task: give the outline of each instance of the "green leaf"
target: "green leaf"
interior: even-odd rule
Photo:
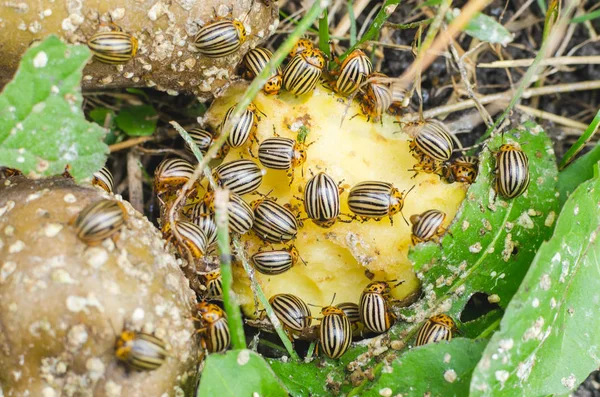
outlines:
[[[508,31],[505,27],[493,18],[481,13],[477,13],[468,23],[465,29],[465,33],[481,41],[494,44],[497,43],[504,46],[513,41],[514,35]],[[460,13],[460,9],[456,8],[446,14],[446,19],[450,22],[456,18]]]
[[[576,160],[559,173],[557,188],[560,194],[559,200],[563,205],[570,193],[571,193],[583,182],[590,179],[594,176],[594,167],[600,160],[600,145],[596,145],[593,149]]]
[[[386,395],[419,396],[429,395],[436,396],[467,396],[472,372],[481,356],[485,343],[462,338],[458,338],[451,341],[426,345],[412,349],[393,361],[390,366],[382,374],[378,381],[372,384],[359,395],[365,397],[369,396],[380,397],[386,388],[391,390],[391,394]]]
[[[474,339],[489,337],[491,332],[495,330],[503,315],[504,311],[500,309],[495,309],[471,321],[462,324],[460,330],[462,336]]]
[[[600,9],[596,9],[598,10],[593,11],[577,17],[575,17],[569,22],[574,23],[579,23],[595,19],[600,18]]]
[[[105,132],[98,124],[87,122],[81,109],[82,101],[80,86],[82,70],[90,56],[88,47],[80,45],[66,45],[55,36],[51,36],[42,42],[33,46],[24,54],[19,68],[14,78],[4,89],[0,96],[0,165],[16,168],[31,176],[45,176],[61,174],[67,165],[71,167],[70,172],[78,180],[89,177],[104,165],[109,148],[102,142]]]
[[[158,116],[156,110],[150,105],[142,105],[138,106],[132,106],[121,109],[115,120],[118,127],[130,136],[148,136],[153,134],[156,128]]]
[[[253,396],[255,392],[260,396],[287,396],[288,393],[262,357],[253,351],[245,349],[228,351],[224,354],[212,354],[208,356],[201,376],[200,385],[197,393],[197,397],[226,397]]]
[[[600,230],[600,179],[597,177],[580,185],[567,201],[560,214],[553,237],[541,246],[519,290],[511,302],[501,323],[501,330],[494,335],[474,373],[471,388],[471,396],[553,395],[565,393],[579,385],[589,373],[600,365],[600,317],[597,312],[600,299],[600,242],[598,238]]]

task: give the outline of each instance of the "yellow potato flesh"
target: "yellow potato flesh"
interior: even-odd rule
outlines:
[[[467,186],[460,183],[448,184],[435,175],[421,173],[413,179],[415,159],[409,152],[409,136],[399,132],[396,118],[385,115],[382,124],[367,122],[355,100],[349,107],[347,100],[333,93],[325,87],[318,87],[312,94],[298,97],[284,91],[278,96],[266,96],[260,93],[253,103],[266,115],[261,115],[257,136],[260,141],[273,136],[273,125],[278,135],[295,139],[302,125],[310,130],[306,142],[312,144],[307,150],[307,160],[302,169],[295,169],[295,178],[290,187],[286,172],[263,168],[267,171],[258,192],[275,197],[280,204],[302,205],[304,187],[313,173],[324,171],[345,189],[341,196],[341,213],[348,214],[347,198],[351,187],[360,182],[372,180],[389,182],[401,191],[416,187],[406,198],[403,213],[407,220],[411,215],[435,208],[446,213],[445,227],[450,223],[464,198]],[[410,245],[411,228],[404,221],[401,214],[395,214],[392,227],[388,218],[363,222],[356,220],[350,223],[336,222],[334,226],[326,229],[317,226],[310,220],[305,220],[294,243],[307,265],[300,261],[290,270],[280,275],[269,276],[257,272],[256,276],[267,298],[278,293],[291,293],[314,305],[321,306],[329,305],[335,293],[335,303],[348,302],[358,303],[361,292],[368,283],[375,280],[404,280],[403,284],[392,290],[392,296],[401,299],[418,289],[419,284],[407,256]],[[208,124],[215,130],[228,108],[237,103],[247,85],[239,83],[229,88],[225,95],[214,102],[206,117]],[[239,263],[234,269],[234,288],[247,315],[253,316],[256,311],[248,277]],[[267,245],[252,233],[242,237],[248,257]],[[260,165],[259,161],[248,154],[248,145],[230,152],[224,161],[248,158]],[[251,194],[243,197],[248,203],[260,197]],[[320,308],[311,308],[313,316],[319,317]],[[283,244],[273,244],[273,248],[281,248]],[[252,150],[256,156],[259,149],[255,146]],[[301,217],[306,219],[306,213],[302,210]]]

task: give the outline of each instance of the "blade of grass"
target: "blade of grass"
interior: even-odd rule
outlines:
[[[588,141],[596,134],[600,126],[600,110],[598,110],[597,114],[584,132],[572,146],[565,154],[559,164],[559,170],[564,169],[576,156],[585,146]]]
[[[540,9],[544,15],[547,13],[547,9],[546,7],[545,0],[537,0],[537,3]]]
[[[347,4],[348,14],[350,22],[350,36],[349,43],[350,41],[350,46],[354,46],[357,42],[357,30],[356,19],[353,5],[354,1],[353,0],[349,0]]]
[[[327,10],[324,10],[322,15],[319,21],[319,49],[326,55],[327,59],[331,58],[330,46],[329,43],[330,39],[328,18],[328,14]]]
[[[591,12],[574,18],[569,22],[574,23],[581,23],[586,21],[595,19],[600,18],[600,9]]]
[[[394,29],[402,30],[419,28],[417,27],[422,26],[426,26],[430,24],[434,21],[434,18],[431,18],[423,20],[414,22],[406,24],[396,24],[387,22],[386,21],[385,26]]]

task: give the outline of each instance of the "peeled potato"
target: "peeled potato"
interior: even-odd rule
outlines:
[[[128,217],[115,244],[110,238],[92,248],[79,239],[69,221],[89,204],[104,198],[121,201],[120,196],[112,196],[97,188],[78,186],[71,180],[60,177],[31,181],[20,176],[0,181],[0,395],[7,396],[138,396],[187,395],[194,389],[198,356],[194,325],[191,316],[195,296],[174,257],[166,251],[158,231],[125,201]],[[152,334],[165,342],[169,356],[159,368],[151,371],[129,370],[115,358],[115,339],[125,327],[132,330]]]
[[[402,191],[415,187],[406,197],[403,213],[406,218],[433,208],[446,212],[445,227],[450,223],[465,196],[466,186],[460,183],[448,184],[435,175],[420,174],[413,179],[415,159],[409,152],[409,137],[400,131],[395,118],[385,115],[382,124],[368,122],[356,102],[348,106],[348,101],[320,85],[312,94],[297,97],[284,91],[278,96],[266,96],[260,93],[253,103],[266,115],[261,116],[257,136],[260,141],[273,135],[273,127],[280,136],[296,139],[301,126],[310,130],[305,143],[311,143],[303,169],[296,169],[294,182],[290,186],[285,172],[268,169],[258,192],[268,193],[281,204],[290,203],[301,207],[304,188],[312,173],[325,172],[346,189],[341,196],[341,212],[348,215],[347,199],[350,188],[359,182],[372,180],[389,182]],[[330,304],[334,295],[336,303],[347,302],[358,303],[361,292],[368,283],[375,280],[396,280],[405,282],[391,291],[394,297],[402,299],[417,291],[419,284],[407,255],[411,240],[411,228],[397,213],[392,227],[388,218],[363,222],[355,220],[350,223],[336,222],[334,226],[327,229],[317,226],[310,220],[305,220],[294,243],[307,265],[299,263],[290,270],[280,275],[271,276],[255,273],[267,297],[280,293],[291,293],[314,305],[322,306]],[[236,84],[214,102],[205,119],[208,125],[215,130],[229,107],[237,103],[247,85]],[[234,287],[247,315],[255,315],[254,300],[249,284],[249,279],[239,264],[234,270]],[[251,233],[242,237],[248,257],[267,245]],[[246,146],[229,153],[224,162],[246,157],[260,164],[258,159],[250,156]],[[260,197],[246,194],[245,199],[249,202]],[[311,308],[313,316],[318,316],[319,308]]]

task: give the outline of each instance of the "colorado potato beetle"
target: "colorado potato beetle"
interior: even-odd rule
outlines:
[[[479,161],[477,157],[471,156],[462,156],[452,161],[449,166],[444,167],[444,177],[448,183],[457,182],[468,183],[470,184],[474,182],[477,176],[478,170],[478,165]]]
[[[435,343],[443,340],[450,341],[453,335],[453,331],[457,329],[454,320],[449,316],[445,314],[440,314],[432,317],[427,320],[420,329],[417,336],[415,345],[420,346],[431,343]]]
[[[294,335],[300,333],[311,325],[312,319],[310,309],[304,301],[296,296],[291,294],[276,294],[269,299],[269,303],[272,307],[274,313],[281,323],[283,328],[292,342],[294,339]]]
[[[125,364],[128,368],[140,371],[149,371],[159,368],[165,361],[168,354],[165,343],[160,339],[152,335],[135,331],[125,330],[117,338],[115,344],[115,355],[117,359]]]
[[[261,184],[263,179],[264,171],[260,169],[256,163],[247,159],[241,159],[223,163],[213,170],[213,176],[217,185],[228,189],[232,192],[241,195],[251,193],[257,190]]]
[[[313,43],[307,38],[300,38],[293,47],[292,51],[289,53],[289,57],[292,58],[301,53],[307,50],[314,50],[315,48]]]
[[[308,217],[317,225],[324,228],[331,227],[336,221],[340,213],[340,190],[332,178],[323,172],[313,176],[308,182],[304,191],[304,206]]]
[[[114,183],[112,174],[108,168],[102,167],[101,169],[93,174],[92,185],[96,186],[104,190],[109,193],[113,193]]]
[[[254,214],[251,207],[238,195],[236,193],[230,192],[229,196],[228,211],[229,229],[231,233],[245,234],[252,228],[254,221]],[[214,196],[213,192],[208,192],[204,198],[204,202],[213,214],[215,209],[214,204]]]
[[[258,151],[258,158],[262,165],[267,168],[277,170],[286,170],[291,184],[294,178],[294,169],[303,165],[307,158],[306,149],[308,145],[289,138],[279,137],[266,138],[260,143]]]
[[[344,302],[336,305],[334,305],[338,308],[343,311],[346,316],[351,323],[352,333],[355,336],[362,336],[364,329],[364,325],[361,321],[360,313],[360,309],[358,305],[354,303],[350,302]]]
[[[406,108],[410,105],[410,100],[409,91],[400,86],[396,83],[391,83],[392,103],[387,111],[393,115],[397,115],[401,114],[402,110]]]
[[[379,281],[375,281],[366,286],[361,295],[359,303],[359,308],[361,321],[365,326],[369,330],[376,333],[385,333],[391,326],[396,317],[391,308],[389,301],[391,288],[387,282]]]
[[[390,83],[385,82],[384,79],[388,77],[381,73],[374,72],[370,74],[367,79],[366,88],[361,103],[361,108],[364,114],[367,115],[368,120],[372,120],[374,122],[378,122],[382,121],[382,116],[389,108],[392,102],[392,93]]]
[[[259,118],[257,114],[258,110],[254,104],[250,103],[244,111],[235,125],[231,124],[231,129],[226,141],[227,145],[233,148],[237,148],[243,146],[249,139],[254,143],[259,143],[256,139],[256,133],[258,126]],[[223,122],[221,125],[221,133],[223,133],[223,129],[228,123],[235,109],[235,104],[226,113]]]
[[[372,64],[368,56],[361,49],[355,49],[345,58],[340,67],[339,73],[335,82],[336,91],[341,94],[347,96],[356,91],[372,72]]]
[[[348,349],[352,340],[352,335],[351,322],[342,310],[334,306],[327,306],[322,309],[321,313],[323,317],[320,324],[319,339],[321,349],[326,356],[332,359],[336,359],[342,356]]]
[[[217,353],[224,352],[229,347],[230,341],[230,335],[226,313],[220,307],[215,304],[204,301],[197,304],[197,309],[199,316],[197,320],[200,324],[200,328],[196,331],[200,335],[201,345],[208,353]]]
[[[190,213],[190,217],[191,221],[197,225],[202,231],[206,237],[207,241],[207,247],[211,247],[216,243],[217,235],[217,228],[213,213],[211,213],[207,205],[202,201],[193,206]]]
[[[205,298],[209,300],[222,300],[223,293],[221,273],[220,268],[211,272],[207,273],[201,275],[201,279],[203,284],[206,288],[205,294]]]
[[[323,68],[325,67],[325,58],[317,49],[307,49],[292,58],[286,67],[283,72],[283,82],[285,89],[296,95],[303,95],[313,91],[321,76]]]
[[[262,251],[252,255],[251,260],[256,270],[262,274],[271,275],[276,275],[284,273],[293,267],[297,262],[300,256],[298,250],[292,245],[288,246],[288,247],[281,249],[269,251]]]
[[[175,238],[174,234],[171,233],[168,240],[173,242],[179,251],[181,256],[185,256],[184,252],[188,252],[192,258],[197,259],[201,258],[207,251],[207,238],[199,226],[194,223],[187,221],[175,221],[175,227],[181,238],[181,242]]]
[[[390,183],[378,181],[365,181],[357,184],[350,190],[348,198],[348,204],[350,211],[364,219],[374,218],[378,220],[385,216],[388,216],[391,224],[393,225],[393,216],[402,211],[406,195],[411,191],[401,192]]]
[[[205,155],[213,142],[214,139],[212,134],[208,131],[199,127],[191,128],[188,133],[203,155]],[[191,148],[186,144],[186,148],[191,152]]]
[[[109,32],[97,32],[88,40],[87,44],[94,55],[94,59],[103,63],[116,65],[125,64],[135,57],[138,49],[138,40],[131,34],[118,30],[114,30]]]
[[[504,197],[508,199],[515,198],[521,195],[527,190],[530,183],[529,163],[527,155],[519,148],[514,144],[503,144],[496,155],[496,191]]]
[[[248,79],[254,79],[267,66],[273,55],[267,48],[257,47],[256,48],[249,50],[244,57],[244,63],[246,70],[244,77]],[[276,69],[271,71],[271,74],[262,90],[268,95],[278,94],[282,86],[282,72],[279,67]]]
[[[443,162],[450,160],[455,146],[452,134],[443,122],[433,119],[424,121],[426,123],[416,130],[411,148],[414,152],[415,147],[420,151],[416,151],[417,155],[422,154],[428,156],[436,161]]]
[[[272,200],[264,198],[253,202],[251,206],[254,210],[254,216],[253,231],[262,239],[268,242],[275,243],[285,242],[295,238],[298,232],[298,223],[295,215],[287,208],[279,204]]]
[[[193,165],[183,159],[171,158],[162,161],[155,170],[154,178],[155,190],[159,195],[166,192],[176,190],[180,188],[192,177],[194,170]]]
[[[439,241],[439,239],[446,231],[442,226],[442,225],[447,215],[443,212],[435,209],[431,209],[419,214],[412,215],[409,220],[413,225],[411,239],[414,246],[418,243],[432,240]]]
[[[103,199],[88,205],[81,211],[73,223],[76,230],[77,237],[88,245],[99,245],[103,239],[110,238],[116,240],[117,234],[125,223],[126,215],[126,210],[122,203],[112,200]]]
[[[194,45],[197,51],[206,56],[212,58],[218,58],[227,56],[236,52],[246,40],[246,31],[242,22],[237,20],[221,19],[206,25],[199,30],[194,39]]]

